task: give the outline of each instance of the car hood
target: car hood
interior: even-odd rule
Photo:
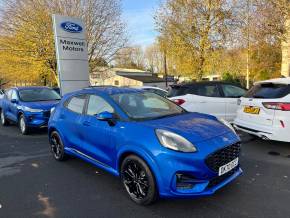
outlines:
[[[212,138],[226,134],[232,131],[229,128],[217,120],[214,116],[198,113],[187,113],[185,114],[153,120],[147,121],[144,122],[144,125],[149,126],[156,129],[162,129],[171,131],[176,133],[186,138],[192,142],[198,142],[208,140]]]
[[[49,110],[53,107],[59,103],[59,101],[57,100],[55,101],[46,101],[30,102],[22,102],[22,104],[20,105],[35,109]]]

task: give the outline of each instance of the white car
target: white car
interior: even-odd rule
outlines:
[[[278,78],[280,79],[275,79],[256,83],[248,92],[245,96],[241,98],[239,107],[237,117],[234,122],[235,128],[256,136],[263,138],[261,139],[279,141],[290,142],[290,78]]]
[[[238,107],[238,99],[246,93],[245,89],[236,84],[214,81],[216,82],[198,82],[194,83],[186,84],[173,85],[169,91],[168,97],[177,104],[181,106],[185,109],[190,112],[197,112],[209,114],[213,115],[221,119],[223,119],[231,123],[234,121]]]
[[[167,97],[168,92],[165,90],[158,87],[148,86],[141,86],[137,87],[131,87],[133,88],[140,89],[150,92],[157,94],[163,97]]]

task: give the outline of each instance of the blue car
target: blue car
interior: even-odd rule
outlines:
[[[17,87],[9,89],[5,93],[4,98],[0,100],[0,110],[1,124],[4,126],[8,125],[11,122],[18,124],[21,132],[24,135],[28,134],[31,128],[38,128],[47,127],[48,122],[50,115],[50,110],[58,103],[60,99],[60,95],[50,88],[46,87]]]
[[[212,116],[199,113],[189,113],[174,103],[158,95],[140,90],[127,88],[107,87],[97,87],[80,90],[66,95],[52,112],[49,122],[49,138],[52,154],[56,160],[63,161],[70,155],[78,157],[121,178],[123,184],[131,199],[138,204],[146,205],[152,203],[157,197],[168,198],[180,198],[206,196],[211,194],[236,178],[242,173],[239,163],[239,157],[241,145],[239,138],[229,124]]]

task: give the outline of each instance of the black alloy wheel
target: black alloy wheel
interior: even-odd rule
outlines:
[[[123,162],[121,168],[121,178],[124,186],[131,199],[136,203],[142,205],[147,205],[152,203],[156,200],[157,196],[157,191],[154,177],[150,169],[146,163],[139,157],[134,155],[129,155],[131,156],[126,157]]]
[[[65,160],[67,157],[67,156],[64,151],[64,148],[63,143],[59,135],[56,131],[53,131],[50,135],[50,139],[51,151],[53,155],[53,156],[56,160],[61,161]]]

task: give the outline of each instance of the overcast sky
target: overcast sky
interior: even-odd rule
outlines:
[[[160,0],[122,0],[123,8],[123,18],[127,24],[127,28],[130,36],[130,43],[133,45],[140,45],[144,47],[153,43],[155,38],[158,34],[155,30],[154,20],[153,17],[157,9],[160,4]]]

